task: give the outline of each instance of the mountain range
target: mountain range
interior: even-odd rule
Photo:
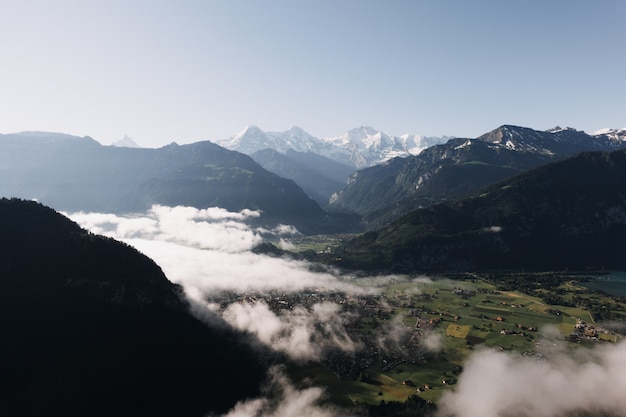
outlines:
[[[0,135],[0,196],[36,199],[58,210],[69,211],[134,212],[143,211],[155,204],[175,206],[184,205],[202,208],[217,206],[233,211],[247,209],[258,210],[263,213],[260,220],[268,225],[283,223],[291,224],[303,231],[329,231],[346,225],[346,216],[331,217],[295,183],[267,171],[248,156],[238,152],[228,150],[208,141],[184,145],[171,144],[158,149],[103,146],[91,138],[40,132],[26,132],[17,134]]]
[[[626,266],[626,168],[626,150],[610,152],[584,152],[573,157],[536,168],[484,189],[468,197],[416,210],[377,231],[371,231],[347,243],[332,255],[332,259],[340,259],[339,264],[350,268],[379,269],[403,271],[502,269],[557,270],[597,268],[623,270]]]
[[[36,202],[13,199],[0,199],[0,326],[3,336],[0,346],[0,408],[4,416],[168,416],[202,417],[210,413],[224,413],[242,399],[257,395],[259,384],[265,377],[266,368],[251,349],[243,345],[243,336],[227,329],[226,325],[209,327],[192,316],[180,287],[171,283],[153,261],[126,244],[87,232],[61,214]]]
[[[418,154],[422,150],[434,144],[444,142],[449,138],[427,137],[416,135],[393,136],[366,126],[353,129],[340,136],[319,139],[309,134],[300,128],[294,127],[284,132],[266,132],[252,124],[231,138],[215,141],[221,146],[247,154],[267,170],[285,178],[292,179],[323,207],[329,204],[331,196],[345,187],[348,176],[358,169],[378,164],[396,157],[401,157]]]
[[[591,150],[610,151],[626,147],[626,131],[606,129],[590,135],[570,128],[541,131],[516,126],[504,125],[475,139],[455,138],[423,149],[416,155],[410,154],[420,147],[407,137],[395,138],[369,128],[356,129],[339,138],[322,141],[297,128],[281,133],[267,133],[251,126],[230,140],[231,145],[248,146],[247,151],[257,150],[251,156],[205,141],[184,145],[173,143],[158,149],[104,146],[91,138],[44,132],[28,132],[0,135],[0,195],[38,200],[56,209],[64,211],[140,212],[156,204],[173,206],[184,205],[202,208],[217,206],[233,211],[248,209],[262,211],[262,217],[256,220],[266,226],[290,223],[306,234],[330,233],[380,228],[412,210],[467,195],[489,185],[538,166]],[[355,167],[331,158],[335,151],[345,156],[348,148],[340,148],[337,143],[351,144],[356,149],[376,149],[379,154],[389,156],[401,149],[404,156],[355,171]]]
[[[451,137],[429,137],[407,134],[400,136],[391,135],[367,126],[363,126],[352,129],[340,136],[334,137],[318,138],[314,137],[298,127],[294,127],[284,132],[266,132],[251,124],[233,137],[216,141],[220,146],[250,155],[266,149],[272,149],[282,154],[286,154],[289,149],[299,152],[312,152],[356,169],[362,168],[379,164],[395,157],[413,155],[432,145],[447,141]]]
[[[456,138],[423,150],[420,154],[403,158],[395,158],[382,164],[360,170],[351,175],[345,188],[332,196],[328,211],[359,213],[371,229],[379,227],[419,207],[425,207],[448,199],[459,198],[496,182],[538,166],[563,159],[581,152],[594,150],[609,151],[626,148],[626,131],[603,132],[592,135],[570,128],[556,128],[545,132],[517,126],[505,125],[474,139]]]

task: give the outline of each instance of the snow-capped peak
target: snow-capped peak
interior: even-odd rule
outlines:
[[[595,131],[590,134],[592,136],[606,136],[610,139],[615,141],[626,142],[626,127],[620,129],[605,128]]]
[[[261,137],[266,136],[266,133],[256,125],[249,125],[242,130],[237,134],[233,137],[240,141],[244,138],[255,137]]]
[[[118,147],[136,148],[140,148],[140,146],[131,138],[127,135],[124,135],[123,138],[117,141],[112,143],[111,146]]]
[[[412,155],[416,155],[427,147],[432,145],[446,142],[449,138],[448,137],[438,138],[428,138],[418,135],[405,134],[401,136],[395,136],[375,129],[370,126],[363,126],[349,130],[341,136],[336,137],[324,138],[325,141],[334,145],[351,151],[352,155],[351,159],[358,168],[374,165],[381,163],[393,158]]]
[[[351,138],[354,139],[362,140],[375,135],[382,133],[376,130],[370,126],[365,125],[357,128],[353,128],[343,135]]]
[[[563,128],[557,125],[553,128],[546,130],[546,132],[551,133],[557,133],[565,131],[576,131],[576,129],[569,127],[567,127]]]
[[[243,153],[249,154],[261,149],[272,148],[272,144],[267,134],[256,125],[249,125],[234,136],[230,138],[217,141],[216,143],[231,150],[236,150]]]
[[[287,133],[294,136],[300,136],[298,137],[305,136],[312,136],[305,131],[301,128],[297,126],[293,125],[290,129],[283,133]]]
[[[609,134],[615,131],[615,129],[607,128],[604,128],[600,129],[590,133],[590,135],[596,136],[601,135]]]
[[[299,127],[295,126],[284,132],[266,132],[254,125],[250,125],[231,138],[215,141],[221,146],[250,155],[260,150],[270,148],[284,154],[290,149],[300,152],[313,152],[345,164],[352,165],[358,168],[374,165],[388,160],[395,157],[413,155],[417,154],[426,147],[445,142],[451,138],[427,138],[422,136],[406,134],[400,137],[393,136],[368,126],[363,126],[352,129],[340,136],[319,139],[311,135]]]
[[[317,148],[318,144],[323,144],[323,142],[309,134],[299,127],[295,126],[284,132],[266,132],[254,125],[250,125],[245,128],[236,135],[230,138],[216,141],[216,143],[229,149],[238,151],[250,155],[260,150],[269,149],[273,149],[284,154],[289,148],[300,152],[304,152]]]

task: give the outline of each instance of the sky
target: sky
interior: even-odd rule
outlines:
[[[368,125],[391,134],[476,137],[506,123],[544,130],[560,125],[590,132],[603,128],[626,128],[626,2],[619,0],[506,1],[336,0],[176,0],[97,1],[93,0],[1,0],[0,9],[0,134],[36,129],[91,137],[107,145],[127,135],[143,147],[159,147],[175,141],[180,144],[231,137],[252,123],[267,131],[283,131],[297,125],[316,137],[336,137],[357,126]]]

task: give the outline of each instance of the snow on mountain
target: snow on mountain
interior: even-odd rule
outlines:
[[[557,127],[546,132],[537,131],[529,128],[509,125],[503,125],[496,129],[480,136],[477,139],[492,145],[494,149],[498,147],[503,146],[508,149],[523,152],[530,152],[551,155],[555,152],[551,149],[551,145],[557,138],[556,134],[570,130]]]
[[[253,125],[247,127],[236,135],[230,138],[217,141],[218,145],[247,154],[251,154],[264,149],[273,149],[284,154],[290,149],[300,152],[313,152],[341,163],[361,168],[379,164],[395,157],[402,157],[417,154],[427,147],[437,144],[446,142],[451,137],[426,137],[419,135],[411,135],[393,136],[368,126],[364,126],[353,129],[340,136],[334,137],[317,138],[309,134],[302,129],[295,126],[284,132],[266,132]]]
[[[360,168],[379,164],[396,157],[402,157],[419,154],[422,150],[430,146],[447,142],[452,137],[428,137],[417,135],[406,134],[399,136],[390,135],[384,132],[376,130],[369,126],[363,126],[351,130],[339,137],[325,138],[323,140],[349,150],[353,153],[352,159],[356,166]]]
[[[217,144],[228,149],[247,154],[251,154],[262,149],[272,148],[271,141],[267,134],[255,125],[250,125],[245,128],[234,136],[227,139],[216,141]]]
[[[614,141],[622,142],[626,142],[626,127],[620,129],[616,129],[606,128],[595,131],[590,134],[592,136],[599,136],[603,135]]]
[[[277,151],[283,153],[290,149],[300,152],[315,151],[317,148],[325,146],[324,142],[312,136],[300,128],[295,126],[284,132],[266,132],[254,125],[250,125],[231,138],[216,141],[217,144],[226,148],[250,155],[258,151],[266,149],[272,149]]]
[[[133,139],[126,135],[123,135],[125,136],[121,139],[117,141],[112,143],[111,146],[118,147],[136,148],[140,148],[140,147]]]

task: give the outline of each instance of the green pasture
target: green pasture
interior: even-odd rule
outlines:
[[[460,325],[452,323],[447,325],[447,327],[445,332],[446,336],[450,336],[462,339],[465,339],[469,333],[472,327],[468,325]]]
[[[383,289],[385,308],[392,317],[400,315],[407,326],[415,326],[417,320],[416,313],[423,320],[433,319],[438,320],[438,324],[433,331],[441,333],[442,347],[434,360],[422,365],[403,363],[390,370],[383,370],[380,363],[371,366],[364,371],[368,377],[357,380],[341,380],[322,365],[295,368],[291,373],[293,380],[325,387],[330,401],[336,404],[347,405],[358,403],[377,404],[381,401],[403,401],[409,396],[417,393],[422,398],[436,402],[453,381],[458,378],[457,369],[479,344],[493,348],[523,352],[536,350],[536,339],[540,339],[541,331],[549,327],[555,327],[564,337],[572,332],[578,317],[593,324],[591,312],[582,308],[549,305],[542,301],[543,292],[535,292],[536,296],[513,291],[497,291],[495,286],[483,281],[435,279],[431,282],[398,282]],[[374,315],[359,320],[355,332],[364,335],[373,335],[386,324]],[[571,295],[567,291],[577,291],[577,297],[581,294],[577,286],[571,284],[563,288],[567,289],[563,296],[566,300]],[[614,342],[619,336],[601,333],[599,339]],[[603,295],[589,294],[591,300],[606,300]],[[471,293],[455,294],[454,288],[461,288]],[[626,311],[619,310],[616,314],[621,314],[626,320]],[[408,385],[402,381],[412,381]],[[572,344],[571,349],[577,348]]]
[[[376,404],[382,400],[387,401],[402,401],[414,394],[418,394],[424,399],[436,401],[449,386],[442,381],[454,381],[459,377],[454,373],[457,366],[453,362],[442,360],[424,365],[415,365],[403,364],[385,372],[377,366],[373,367],[368,370],[371,382],[345,381],[341,387],[336,386],[330,388],[330,394],[334,396],[344,396],[343,401]],[[402,381],[410,381],[406,385]],[[419,387],[420,392],[416,391]]]

